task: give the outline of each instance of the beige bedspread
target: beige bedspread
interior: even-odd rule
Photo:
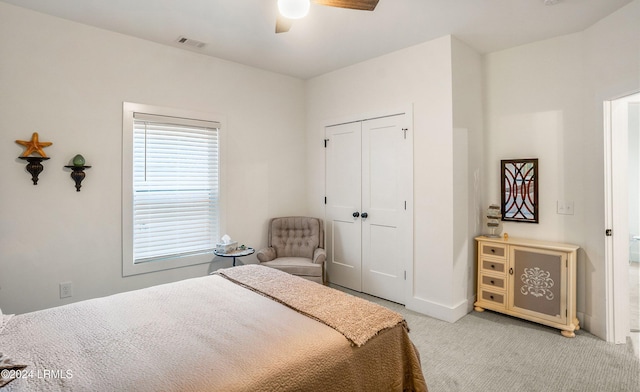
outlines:
[[[384,330],[361,347],[352,346],[342,334],[324,324],[219,276],[211,275],[17,316],[10,320],[0,334],[0,350],[17,362],[26,364],[24,376],[9,383],[1,391],[326,391],[375,391],[426,390],[417,354],[402,323]]]

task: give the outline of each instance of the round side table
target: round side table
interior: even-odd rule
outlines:
[[[233,266],[237,265],[236,264],[236,257],[242,257],[250,255],[254,253],[256,249],[248,247],[245,249],[238,249],[228,253],[220,253],[214,250],[214,254],[217,256],[224,257],[232,257],[233,259]]]

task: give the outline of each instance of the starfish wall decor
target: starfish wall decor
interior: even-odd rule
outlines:
[[[16,140],[16,144],[17,143],[26,147],[26,149],[22,155],[22,157],[27,157],[34,153],[38,153],[42,158],[47,158],[47,156],[43,149],[45,147],[51,146],[53,142],[39,142],[39,137],[37,132],[34,132],[32,136],[30,141]]]

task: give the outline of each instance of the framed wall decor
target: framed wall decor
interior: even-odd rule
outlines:
[[[501,160],[501,195],[502,217],[502,221],[510,221],[534,223],[538,223],[539,219],[538,208],[538,158],[534,159],[519,159]]]

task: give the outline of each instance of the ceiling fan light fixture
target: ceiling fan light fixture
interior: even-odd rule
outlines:
[[[298,19],[302,18],[308,14],[310,6],[310,0],[278,0],[278,8],[281,15],[286,18],[291,19]]]

